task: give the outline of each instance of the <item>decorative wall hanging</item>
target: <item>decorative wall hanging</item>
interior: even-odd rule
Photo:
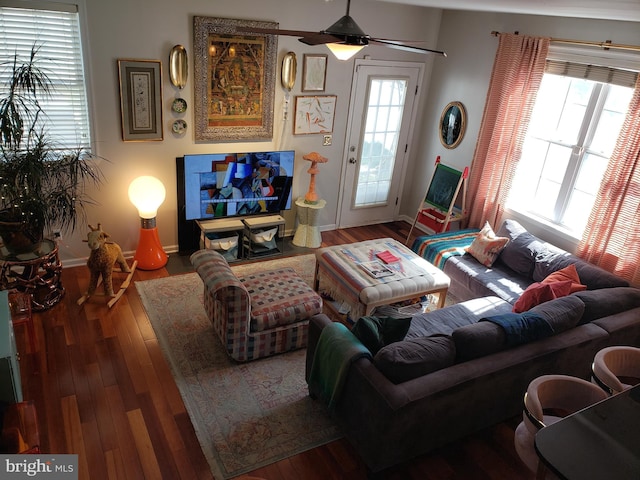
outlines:
[[[444,109],[441,115],[439,127],[439,137],[442,144],[445,148],[450,149],[456,148],[463,139],[466,127],[466,112],[462,103],[455,101],[448,104]]]
[[[303,92],[316,91],[321,92],[325,90],[326,74],[328,55],[324,54],[303,54],[303,75],[302,90]]]
[[[295,99],[295,109],[294,134],[332,133],[337,96],[333,95],[328,95],[324,96],[297,96]]]
[[[182,90],[186,84],[188,76],[188,62],[186,50],[183,45],[175,45],[170,52],[169,61],[169,66],[170,80],[172,85]]]
[[[271,34],[251,33],[238,33],[238,28],[278,28],[278,23],[204,17],[195,16],[194,21],[195,122],[195,140],[202,141],[263,140],[273,138],[273,108],[277,54],[277,36]]]
[[[294,52],[289,52],[284,55],[281,68],[281,85],[287,92],[291,91],[295,83],[297,71],[297,61],[296,56]]]
[[[163,140],[161,62],[154,60],[118,60],[122,129],[122,137],[124,141],[154,141]]]

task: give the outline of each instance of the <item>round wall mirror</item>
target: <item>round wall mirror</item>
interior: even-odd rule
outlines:
[[[450,102],[444,109],[441,115],[439,127],[440,131],[439,134],[441,143],[445,148],[452,149],[458,146],[458,144],[462,141],[466,127],[466,113],[463,104],[460,102],[454,101],[456,102]]]

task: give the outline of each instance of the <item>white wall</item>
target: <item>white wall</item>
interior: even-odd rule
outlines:
[[[288,149],[296,149],[295,178],[293,188],[294,198],[304,194],[308,185],[308,163],[301,159],[304,154],[317,151],[329,159],[329,163],[320,166],[321,172],[317,179],[317,192],[328,202],[319,223],[328,228],[335,224],[346,123],[353,65],[353,61],[340,62],[329,56],[326,94],[338,95],[332,147],[322,147],[322,135],[292,136],[292,123],[282,123],[283,89],[276,83],[273,142],[196,143],[194,139],[193,96],[194,86],[193,47],[193,15],[254,20],[278,21],[281,29],[299,29],[318,31],[329,26],[345,13],[346,1],[326,2],[315,0],[135,0],[85,0],[88,23],[90,78],[97,153],[106,159],[101,166],[107,181],[92,197],[101,205],[88,210],[88,223],[100,223],[127,254],[132,254],[137,244],[139,221],[136,209],[127,201],[128,184],[139,175],[148,174],[158,177],[167,187],[167,199],[158,212],[157,223],[161,241],[168,253],[177,249],[177,222],[175,158],[185,154]],[[122,142],[121,135],[117,59],[149,59],[162,61],[163,85],[164,142]],[[435,47],[441,11],[360,0],[352,4],[350,13],[367,33],[385,38],[427,40],[427,47]],[[185,45],[189,56],[189,80],[181,93],[169,83],[168,58],[170,50],[176,44]],[[292,95],[300,95],[303,53],[329,53],[325,46],[307,46],[290,37],[280,36],[278,43],[279,62],[287,51],[294,51],[298,59],[298,76]],[[80,227],[59,249],[64,266],[83,263],[89,251],[81,239],[86,238],[86,229]],[[184,137],[175,137],[169,126],[177,116],[169,109],[178,92],[190,105],[185,118],[189,127]],[[431,62],[424,56],[371,46],[364,49],[359,56],[369,55],[374,59],[387,59]],[[295,210],[285,215],[289,232],[295,227]]]
[[[443,11],[437,48],[447,52],[448,56],[445,62],[440,62],[433,71],[427,103],[424,113],[424,127],[421,146],[418,150],[420,156],[416,158],[412,175],[406,178],[415,180],[405,189],[401,213],[412,219],[432,176],[436,156],[440,154],[442,162],[460,170],[471,165],[483,112],[485,100],[498,41],[496,37],[489,35],[491,31],[509,32],[569,39],[599,41],[610,39],[613,43],[640,45],[640,28],[639,23],[575,19],[570,18],[454,11]],[[444,148],[438,138],[438,124],[442,110],[450,101],[460,101],[465,105],[468,117],[466,133],[462,142],[457,148],[450,150]],[[566,249],[573,250],[576,245],[567,238],[556,237],[550,232],[523,221],[527,228],[537,235]]]
[[[297,150],[293,196],[303,195],[308,185],[307,163],[301,156],[315,150],[330,159],[317,178],[317,193],[329,202],[320,219],[321,227],[334,227],[344,152],[344,143],[353,61],[341,62],[329,57],[326,93],[338,96],[332,147],[322,147],[322,135],[293,136],[291,121],[285,125],[281,122],[284,93],[278,82],[276,87],[273,142],[195,143],[193,135],[193,15],[244,19],[278,21],[281,29],[303,29],[314,31],[326,28],[345,13],[346,1],[294,0],[143,0],[85,0],[88,23],[90,78],[97,153],[109,161],[101,163],[107,183],[92,195],[101,206],[88,210],[88,222],[100,222],[129,255],[136,249],[139,224],[137,213],[127,199],[127,188],[132,179],[143,174],[151,174],[161,179],[167,188],[168,196],[158,215],[158,226],[162,243],[168,252],[177,250],[177,221],[175,183],[175,158],[184,154],[267,150],[279,148]],[[636,23],[438,10],[366,0],[352,2],[350,14],[367,33],[385,38],[426,40],[426,46],[446,50],[448,59],[427,57],[380,47],[366,47],[358,57],[426,62],[422,115],[418,120],[400,213],[411,220],[430,180],[436,155],[441,155],[444,163],[460,168],[470,166],[498,39],[490,35],[491,30],[516,31],[527,34],[602,41],[608,39],[618,43],[640,44],[640,29]],[[162,61],[163,83],[164,142],[122,142],[121,137],[117,59],[153,59]],[[170,126],[174,119],[170,106],[178,91],[169,83],[167,62],[170,49],[175,44],[184,44],[189,55],[189,81],[180,95],[190,103],[186,116],[188,127],[186,135],[178,138],[171,133]],[[437,126],[443,106],[454,100],[462,101],[468,112],[467,132],[460,146],[453,150],[442,148],[437,136]],[[308,47],[291,37],[278,37],[278,60],[288,51],[294,51],[298,58],[298,76],[292,95],[299,95],[303,53],[326,53],[325,46]],[[83,263],[88,253],[86,244],[82,243],[87,231],[80,227],[59,250],[65,266]],[[289,232],[295,227],[295,211],[285,214]]]

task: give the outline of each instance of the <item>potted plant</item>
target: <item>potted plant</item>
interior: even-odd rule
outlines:
[[[102,175],[95,161],[95,156],[83,148],[65,149],[57,148],[53,139],[48,136],[46,128],[47,117],[40,102],[53,94],[53,83],[47,71],[39,67],[37,59],[38,47],[33,45],[29,58],[22,62],[17,53],[8,61],[3,64],[10,74],[7,81],[0,90],[0,235],[5,246],[12,254],[30,251],[37,247],[44,237],[55,229],[62,231],[73,231],[80,219],[85,219],[84,206],[93,202],[86,192],[87,184],[99,185],[102,181]]]

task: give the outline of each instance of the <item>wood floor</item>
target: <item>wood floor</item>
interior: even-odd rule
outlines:
[[[37,350],[31,353],[23,326],[15,327],[21,358],[24,397],[35,402],[39,418],[42,451],[54,453],[77,453],[79,457],[79,480],[120,479],[213,479],[201,450],[182,400],[133,284],[113,309],[107,309],[105,297],[95,296],[81,307],[75,303],[88,284],[88,269],[84,267],[64,269],[62,279],[67,293],[61,302],[47,311],[34,315],[37,337]],[[520,462],[513,447],[514,419],[385,472],[384,479],[533,479]],[[339,440],[239,477],[245,480],[252,476],[271,480],[288,479],[363,479],[367,478],[365,466],[347,441]],[[323,233],[323,246],[382,237],[392,237],[404,242],[410,226],[402,221],[389,224],[355,228]],[[166,268],[150,272],[136,270],[134,281],[169,276]]]

